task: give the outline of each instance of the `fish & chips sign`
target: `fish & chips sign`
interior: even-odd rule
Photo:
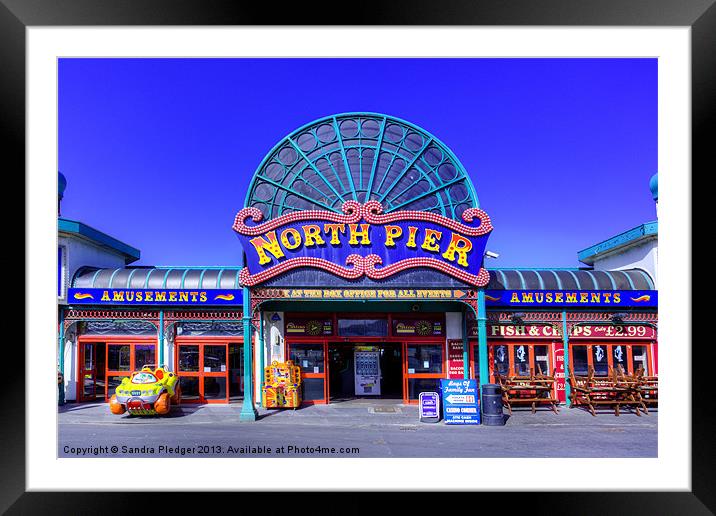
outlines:
[[[233,226],[246,254],[246,267],[240,272],[240,283],[245,286],[257,285],[283,272],[302,267],[318,268],[347,279],[355,279],[365,276],[375,280],[385,279],[404,270],[421,267],[435,269],[475,286],[485,286],[489,280],[489,274],[482,266],[487,238],[493,229],[488,215],[480,209],[472,208],[465,210],[462,216],[464,223],[433,213],[420,211],[403,211],[385,214],[379,201],[371,201],[361,204],[355,201],[347,201],[342,206],[342,214],[327,211],[309,210],[286,214],[261,224],[263,215],[256,207],[244,208],[237,215]]]

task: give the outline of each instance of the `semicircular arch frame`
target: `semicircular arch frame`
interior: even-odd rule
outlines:
[[[381,201],[385,213],[401,210],[414,210],[431,212],[459,220],[465,209],[480,205],[472,182],[461,163],[448,147],[430,133],[405,120],[378,113],[342,113],[318,119],[294,131],[275,145],[256,170],[246,196],[245,206],[259,208],[266,221],[287,213],[305,210],[324,210],[340,213],[342,204],[351,199],[363,204],[369,200]]]

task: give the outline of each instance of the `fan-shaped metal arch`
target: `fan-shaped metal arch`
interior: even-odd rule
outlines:
[[[245,206],[258,208],[267,220],[289,212],[312,209],[340,212],[342,204],[349,199],[363,203],[369,200],[377,200],[383,204],[384,212],[400,210],[416,210],[434,212],[457,220],[468,207],[479,207],[478,199],[471,181],[461,163],[447,147],[431,134],[404,120],[378,113],[343,113],[319,119],[296,130],[279,142],[266,156],[256,171],[247,194]]]

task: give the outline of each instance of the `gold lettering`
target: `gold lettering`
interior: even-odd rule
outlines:
[[[151,291],[147,291],[145,295],[145,301],[153,301],[153,292]]]
[[[155,297],[154,295],[155,301],[166,301],[166,292],[155,292]]]
[[[620,294],[621,293],[615,292],[613,298],[613,302],[616,303],[620,303]]]
[[[177,296],[176,292],[172,291],[170,292],[169,293],[169,301],[171,302],[175,302],[177,297]]]
[[[276,259],[282,258],[285,256],[278,243],[276,237],[276,231],[271,231],[266,234],[267,240],[261,236],[251,239],[250,242],[254,247],[259,257],[259,264],[264,265],[272,261],[267,255],[266,251],[272,254]]]
[[[360,224],[361,229],[362,230],[358,231],[358,224],[349,224],[350,234],[349,245],[357,245],[359,235],[361,239],[360,245],[370,245],[369,232],[370,224]]]
[[[426,229],[423,243],[421,246],[422,249],[429,251],[439,252],[440,248],[438,242],[441,238],[442,232],[430,229]]]
[[[409,237],[407,243],[406,242],[406,247],[411,248],[416,248],[416,235],[418,228],[413,226],[408,226],[409,233]]]
[[[455,261],[455,253],[459,254],[458,255],[457,263],[465,267],[468,267],[467,254],[472,248],[472,244],[470,240],[458,234],[453,233],[450,243],[446,251],[441,255],[449,261]]]
[[[292,250],[297,248],[301,245],[302,241],[300,234],[296,229],[292,228],[286,228],[281,234],[280,240],[283,245],[287,249]],[[292,236],[293,242],[289,242],[289,236]]]
[[[402,234],[402,229],[400,226],[390,225],[386,225],[385,228],[386,235],[385,246],[388,247],[394,247],[395,245],[394,239],[399,238]]]
[[[110,301],[110,299],[108,291],[104,290],[106,291],[103,291],[103,295],[102,296],[101,301]]]
[[[576,293],[569,293],[569,291],[566,295],[566,302],[569,303],[576,303],[577,301]]]
[[[325,241],[323,239],[320,235],[320,227],[317,225],[307,225],[302,227],[304,234],[304,245],[307,247],[311,247],[317,244],[320,245],[325,245]]]
[[[517,292],[513,292],[511,298],[510,303],[519,303],[520,301]]]
[[[180,291],[179,294],[179,302],[188,302],[188,294],[189,293]]]
[[[534,302],[533,295],[531,292],[523,292],[522,295],[522,302],[525,303],[532,303]]]
[[[330,233],[331,237],[329,242],[333,245],[340,245],[339,233],[345,234],[345,224],[326,223],[324,226],[324,232]]]
[[[200,302],[206,302],[207,300],[207,296],[206,292],[201,292],[200,295]]]
[[[113,293],[113,297],[112,301],[124,301],[124,292],[122,291],[114,291]]]
[[[591,302],[594,303],[599,303],[601,299],[601,294],[599,293],[592,293],[591,296]]]
[[[588,293],[583,293],[580,293],[580,303],[586,303],[589,301],[589,297]]]

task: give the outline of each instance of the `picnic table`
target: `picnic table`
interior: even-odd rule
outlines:
[[[531,367],[529,376],[515,374],[508,376],[501,375],[499,372],[495,372],[496,378],[502,389],[502,398],[503,404],[507,406],[509,414],[512,415],[512,405],[516,403],[530,403],[533,415],[536,411],[536,405],[539,403],[549,403],[553,412],[558,413],[557,405],[558,401],[554,394],[554,388],[555,380],[554,376],[544,375],[540,369],[537,375]]]
[[[595,376],[594,368],[590,366],[586,377],[582,376],[577,376],[570,370],[568,380],[570,384],[570,408],[580,405],[586,405],[592,415],[596,416],[595,407],[602,405],[614,406],[615,416],[620,416],[620,406],[633,406],[637,416],[641,416],[640,409],[647,415],[648,410],[642,398],[641,391],[643,382],[638,372],[634,375],[626,375],[622,369],[610,369],[608,376]]]

